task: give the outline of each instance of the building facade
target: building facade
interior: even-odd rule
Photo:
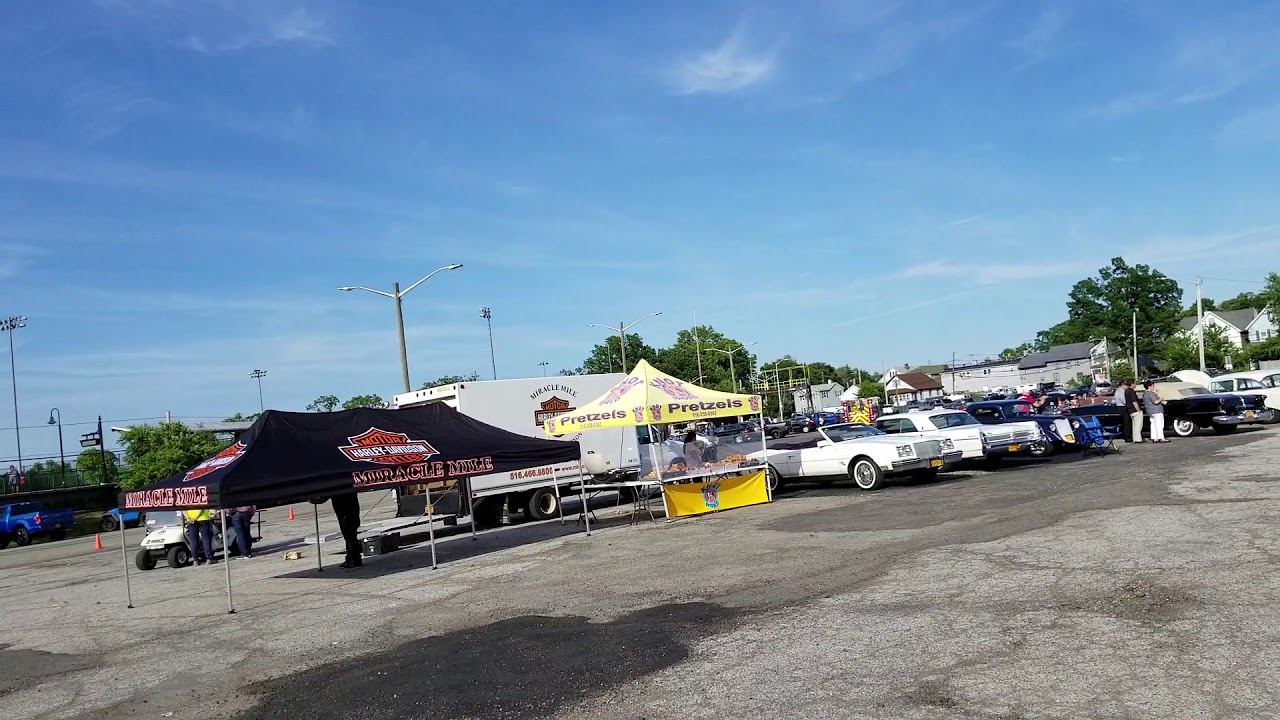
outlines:
[[[817,412],[827,407],[837,407],[841,405],[841,395],[847,390],[842,384],[833,381],[794,389],[791,391],[796,412],[801,413]]]

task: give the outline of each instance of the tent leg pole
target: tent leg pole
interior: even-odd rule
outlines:
[[[429,485],[424,485],[424,489],[426,494],[426,505],[428,521],[431,554],[432,570],[437,569],[437,560],[434,527],[434,508],[432,503]]]
[[[585,525],[587,537],[591,536],[590,521],[590,512],[585,491],[585,483],[581,476],[585,476],[585,469],[581,462],[579,463],[580,479],[579,486],[580,498],[582,505],[582,513]]]
[[[656,444],[652,442],[654,437],[652,424],[648,426],[651,442],[651,448],[657,448],[654,463],[656,477],[663,502],[664,515],[667,522],[670,522],[671,518],[669,510],[662,477],[662,463],[665,462],[661,448],[665,447],[665,444]]]
[[[772,502],[772,492],[769,486],[768,478],[767,439],[767,434],[765,431],[765,426],[763,412],[763,402],[761,402],[761,410],[759,415],[760,421],[762,449],[762,457],[766,476],[765,479],[767,498],[769,502]]]
[[[476,542],[477,538],[476,519],[474,515],[474,497],[472,491],[470,477],[464,481],[468,502],[468,509],[471,519],[471,540]]]
[[[219,509],[220,515],[222,531],[222,540],[223,546],[222,551],[226,585],[228,608],[228,614],[233,614],[236,612],[234,608],[232,592],[230,562],[231,556],[227,533],[226,513],[225,509]]]
[[[122,520],[119,525],[122,556],[126,589],[127,604],[127,608],[132,609],[133,607],[131,593],[131,587],[125,529],[125,524]]]
[[[313,503],[313,512],[314,516],[317,559],[317,568],[319,572],[323,572],[323,567],[321,553],[321,540],[318,517],[318,505]]]
[[[562,507],[562,501],[559,487],[558,476],[554,472],[552,478],[557,500],[557,509],[560,522],[562,526],[565,524]]]

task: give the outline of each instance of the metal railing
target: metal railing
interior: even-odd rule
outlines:
[[[96,486],[102,484],[100,473],[84,475],[74,468],[67,468],[64,474],[59,468],[28,470],[22,474],[16,483],[9,475],[0,474],[0,497],[10,496],[52,490]]]

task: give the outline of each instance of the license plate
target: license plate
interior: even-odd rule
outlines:
[[[1012,444],[1008,446],[1008,452],[1016,452],[1019,450],[1020,446],[1017,444]]]
[[[935,468],[943,466],[943,461],[940,459],[931,459],[930,462],[930,466]]]
[[[1074,438],[1073,434],[1068,434],[1064,436],[1065,441],[1069,443],[1073,443],[1074,442]]]
[[[1245,418],[1253,418],[1254,416],[1254,411],[1250,410],[1246,410],[1243,414]]]

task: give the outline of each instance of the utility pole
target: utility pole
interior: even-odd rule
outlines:
[[[487,306],[480,309],[481,317],[486,320],[488,327],[488,334],[490,350],[493,379],[497,381],[496,364],[496,360],[494,352],[493,336],[491,320],[491,309]]]
[[[253,379],[257,380],[260,404],[260,413],[264,412],[264,408],[262,388],[262,378],[267,375],[267,371],[258,369],[255,369],[248,375]]]
[[[956,354],[953,350],[952,358],[951,369],[951,391],[952,395],[956,395],[955,381],[956,383]]]
[[[547,376],[546,366],[547,367],[549,363],[548,361],[541,361],[539,364],[542,368],[543,377]]]
[[[626,361],[625,338],[625,331],[626,327],[624,322],[620,322],[619,325],[620,349],[620,355],[623,368],[623,373],[627,373],[626,369],[627,365]]]
[[[1135,383],[1138,379],[1140,374],[1139,367],[1138,342],[1137,327],[1137,315],[1136,310],[1133,313],[1133,369]]]
[[[1203,305],[1202,288],[1202,278],[1197,277],[1195,284],[1196,288],[1197,316],[1197,328],[1199,360],[1199,368],[1202,373],[1206,372]]]
[[[103,433],[102,418],[98,415],[97,427],[98,445],[100,453],[100,484],[106,484],[107,479],[107,475],[105,455],[105,437]]]
[[[18,469],[20,474],[23,470],[23,466],[16,380],[16,362],[14,354],[14,343],[13,336],[16,329],[25,328],[26,317],[12,316],[0,321],[0,331],[8,331],[9,337],[11,368],[11,375],[13,392],[16,444],[18,459]]]

